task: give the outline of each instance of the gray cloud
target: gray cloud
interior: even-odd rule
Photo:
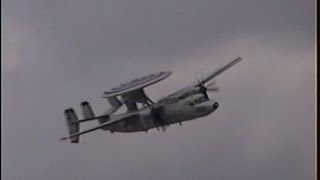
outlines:
[[[180,0],[170,1],[44,1],[4,0],[3,4],[2,59],[2,107],[3,175],[4,179],[176,179],[311,179],[314,175],[314,18],[314,1],[289,1],[184,1]],[[155,100],[195,80],[195,73],[200,75],[213,70],[231,58],[241,55],[245,60],[221,75],[217,80],[222,92],[210,96],[219,100],[221,106],[219,110],[208,117],[186,123],[183,127],[171,126],[166,133],[151,131],[147,134],[142,133],[130,134],[112,134],[101,132],[95,132],[82,138],[79,146],[57,141],[67,133],[62,113],[64,109],[73,106],[79,111],[79,103],[84,100],[89,100],[97,113],[102,113],[109,106],[101,97],[102,91],[131,78],[153,72],[164,70],[174,70],[172,77],[147,89],[148,94]]]

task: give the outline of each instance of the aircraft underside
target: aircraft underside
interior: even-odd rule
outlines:
[[[159,129],[163,129],[163,130],[170,125],[177,123],[180,123],[188,120],[179,120],[179,118],[175,118],[180,121],[176,121],[172,120],[168,121],[168,120],[156,121],[153,119],[144,119],[142,123],[142,120],[139,118],[135,118],[137,119],[132,119],[129,121],[123,121],[118,123],[111,126],[107,129],[105,129],[111,132],[111,133],[116,132],[127,133],[134,132],[138,132],[143,131],[145,132],[151,129],[155,128]]]

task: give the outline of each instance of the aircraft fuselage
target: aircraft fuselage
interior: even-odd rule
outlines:
[[[147,107],[140,110],[138,117],[132,118],[112,125],[104,130],[108,130],[111,132],[129,132],[148,131],[149,129],[162,127],[163,128],[171,124],[179,123],[208,115],[217,109],[219,105],[218,102],[209,99],[202,94],[197,94],[186,97],[181,96],[177,98],[176,97],[176,101],[172,100],[171,103],[164,104],[159,103],[154,106],[154,109]]]

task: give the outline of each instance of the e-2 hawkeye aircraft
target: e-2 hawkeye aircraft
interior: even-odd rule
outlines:
[[[168,71],[161,72],[152,74],[136,79],[113,88],[109,91],[104,91],[104,98],[106,98],[112,107],[101,116],[96,116],[90,104],[86,101],[81,103],[80,105],[84,119],[80,120],[79,119],[73,108],[66,109],[64,113],[66,118],[69,136],[61,139],[62,140],[70,139],[71,143],[79,143],[79,136],[99,129],[114,132],[135,132],[144,131],[146,132],[150,129],[155,128],[164,130],[170,125],[176,123],[180,124],[185,121],[191,120],[208,115],[213,112],[219,107],[219,103],[217,101],[209,99],[207,91],[218,91],[218,87],[211,87],[215,84],[214,78],[243,59],[238,57],[215,71],[204,78],[156,102],[154,102],[145,94],[144,89],[146,87],[156,83],[170,76],[172,73]],[[80,132],[79,129],[82,122],[97,120],[99,125],[93,128]],[[114,113],[124,106],[128,109],[126,113],[118,114]]]

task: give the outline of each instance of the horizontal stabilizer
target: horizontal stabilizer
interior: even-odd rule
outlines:
[[[60,140],[72,139],[76,137],[77,138],[81,135],[97,130],[102,128],[107,127],[113,124],[123,121],[129,120],[130,118],[134,118],[138,116],[139,114],[135,112],[133,113],[125,114],[118,116],[111,120],[99,125],[99,126],[89,129],[84,131],[71,134],[67,137],[61,138]]]
[[[79,120],[76,122],[78,124],[84,122],[95,120],[97,120],[98,118],[98,120],[102,118],[108,120],[109,120],[110,116],[111,115],[104,115],[100,116],[97,116],[90,118]]]
[[[71,109],[66,109],[64,113],[65,113],[66,120],[69,134],[70,135],[74,134],[79,132],[79,123],[77,123],[78,119],[77,115],[74,110],[75,109],[69,108]],[[71,143],[79,143],[79,136],[75,136],[71,138],[70,137]]]

